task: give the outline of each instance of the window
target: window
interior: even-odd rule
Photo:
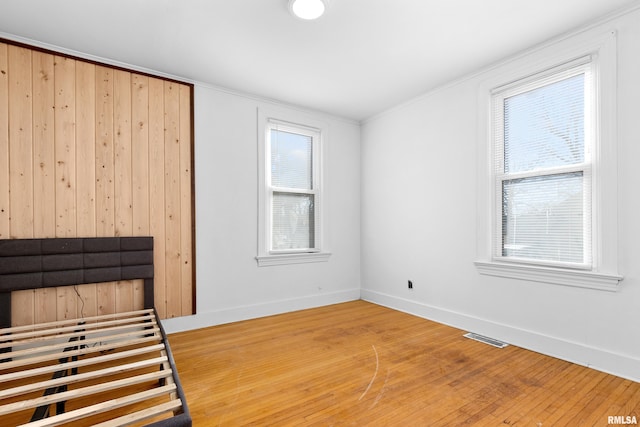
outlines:
[[[567,267],[590,269],[592,261],[592,152],[594,119],[592,106],[595,93],[592,76],[592,63],[588,57],[577,63],[500,88],[493,93],[494,139],[495,218],[494,235],[494,259]]]
[[[270,252],[316,252],[316,213],[315,206],[319,199],[319,186],[316,148],[320,137],[317,131],[270,121],[267,127],[267,155],[269,166],[267,174],[268,199],[270,199],[271,232]]]
[[[616,96],[616,34],[612,32],[589,38],[583,35],[538,48],[493,68],[480,86],[478,100],[479,122],[478,133],[478,234],[476,267],[481,274],[540,282],[613,291],[617,290],[622,277],[617,272],[617,203]]]
[[[261,112],[258,120],[262,131],[259,140],[259,149],[262,160],[260,174],[260,228],[258,261],[259,265],[267,265],[323,261],[328,258],[324,245],[323,214],[324,208],[322,172],[322,150],[324,133],[322,127],[292,122]]]

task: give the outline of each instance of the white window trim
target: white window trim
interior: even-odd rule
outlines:
[[[617,176],[616,77],[616,35],[613,31],[601,35],[589,37],[581,35],[533,50],[493,69],[492,76],[481,83],[478,94],[478,148],[477,181],[478,189],[477,212],[477,254],[476,267],[481,274],[563,285],[611,291],[617,290],[623,277],[618,272]],[[585,56],[591,56],[597,76],[596,81],[596,94],[598,100],[595,113],[599,127],[595,128],[596,140],[593,156],[594,164],[593,173],[592,235],[593,257],[591,270],[586,270],[556,267],[526,263],[505,262],[494,257],[493,230],[496,226],[493,170],[492,90],[543,72]]]
[[[311,117],[304,113],[276,109],[258,108],[258,251],[256,258],[258,266],[268,266],[320,262],[327,262],[331,254],[328,250],[327,231],[327,217],[326,182],[324,176],[326,153],[326,141],[328,137],[328,125]],[[267,146],[269,125],[274,123],[300,129],[307,129],[317,134],[318,138],[313,142],[314,170],[314,197],[316,205],[315,214],[315,248],[306,250],[279,251],[271,249],[271,207],[273,190],[267,181],[267,173],[269,162],[269,150]]]

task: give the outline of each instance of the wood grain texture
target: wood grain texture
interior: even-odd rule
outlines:
[[[164,166],[165,205],[164,209],[165,217],[165,265],[167,301],[172,301],[172,304],[167,304],[167,312],[167,318],[179,316],[182,308],[182,290],[178,287],[168,285],[179,283],[181,279],[180,250],[181,215],[180,202],[180,135],[179,131],[180,119],[180,108],[179,87],[172,83],[164,84],[165,117],[164,124],[165,131],[164,138],[165,161]]]
[[[34,236],[34,203],[33,136],[33,114],[32,63],[31,50],[15,46],[8,46],[8,75],[9,113],[8,118],[9,140],[9,184],[9,238],[28,238]],[[13,313],[16,324],[26,324],[35,322],[35,295],[33,291],[21,291],[12,294],[12,306],[16,308]]]
[[[150,231],[149,223],[150,219],[149,200],[149,97],[149,77],[133,74],[131,77],[132,111],[131,125],[132,163],[137,166],[133,169],[132,182],[132,199],[134,208],[132,213],[133,217],[133,232],[139,235],[148,235]]]
[[[49,52],[0,42],[0,238],[57,237],[95,237],[153,235],[157,244],[155,250],[158,275],[156,279],[156,305],[162,318],[193,314],[193,258],[192,123],[191,86]],[[12,314],[15,326],[56,317],[67,318],[90,314],[106,314],[143,307],[143,288],[139,282],[119,282],[43,291],[20,291],[11,296],[17,309]]]
[[[442,426],[466,425],[485,426],[607,426],[608,416],[620,415],[640,417],[640,384],[513,346],[499,349],[462,337],[463,331],[362,301],[352,302],[170,335],[171,345],[195,425],[239,426],[244,425],[315,426],[339,425]]]
[[[34,217],[33,206],[33,119],[32,114],[33,108],[31,51],[22,47],[8,46],[9,65],[8,69],[9,77],[9,115],[8,119],[9,139],[9,153],[10,237],[21,238],[32,237]]]
[[[34,235],[45,237],[55,237],[56,229],[56,206],[55,175],[56,171],[55,158],[55,99],[54,60],[53,56],[39,52],[32,52],[33,61],[32,68],[33,94],[33,132],[34,194]]]
[[[10,205],[9,154],[9,90],[8,45],[0,43],[0,238],[7,239],[10,235]]]
[[[167,318],[166,276],[163,261],[166,257],[165,222],[164,212],[165,206],[165,190],[164,167],[165,160],[164,143],[164,85],[162,81],[155,79],[150,79],[149,84],[149,198],[150,212],[156,213],[149,217],[151,235],[162,237],[154,240],[154,264],[160,267],[155,269],[155,304],[161,318]]]
[[[194,223],[192,212],[192,200],[190,196],[193,192],[192,177],[192,162],[193,158],[189,141],[191,137],[191,90],[182,84],[179,88],[180,110],[179,132],[180,186],[179,194],[180,198],[180,252],[181,288],[180,292],[181,298],[181,313],[195,311],[194,298],[192,290],[194,273],[192,248],[194,243],[192,239],[195,234]]]
[[[77,143],[76,148],[77,164],[76,169],[77,181],[76,185],[77,191],[77,233],[81,236],[92,237],[96,236],[96,135],[96,65],[78,61],[76,65],[76,137]]]
[[[56,237],[73,237],[77,235],[76,222],[77,215],[76,202],[76,167],[77,163],[76,156],[75,111],[75,61],[69,58],[57,56],[54,57],[55,107],[55,161],[56,165],[55,182]]]

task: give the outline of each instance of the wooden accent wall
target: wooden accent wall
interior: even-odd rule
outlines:
[[[155,265],[155,305],[161,317],[166,318],[192,314],[194,308],[192,129],[192,85],[176,82],[9,43],[0,43],[0,238],[136,236],[154,235]],[[143,304],[142,284],[137,282],[118,282],[43,290],[14,292],[13,297],[13,325],[117,312],[140,308]]]

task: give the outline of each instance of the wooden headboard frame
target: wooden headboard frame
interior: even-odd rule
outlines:
[[[101,237],[99,238],[54,238],[32,239],[10,239],[0,240],[0,328],[11,327],[11,291],[126,280],[144,279],[144,308],[154,308],[154,296],[153,237]]]

